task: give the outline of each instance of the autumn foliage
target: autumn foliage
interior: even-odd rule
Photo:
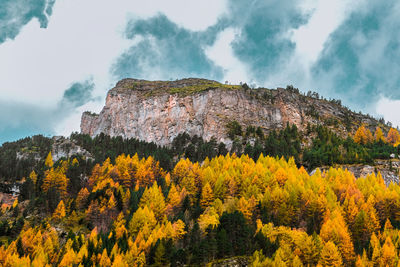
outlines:
[[[393,184],[386,186],[380,174],[372,174],[356,179],[353,174],[346,170],[332,168],[325,172],[317,170],[312,176],[302,167],[298,167],[293,159],[275,158],[261,155],[257,161],[245,156],[227,155],[204,160],[201,164],[182,158],[169,173],[160,168],[158,163],[151,157],[141,159],[137,156],[121,155],[113,163],[109,158],[101,164],[95,165],[90,176],[75,196],[67,191],[69,180],[67,174],[73,163],[66,161],[59,164],[47,164],[41,188],[45,192],[55,191],[61,195],[56,208],[38,221],[25,219],[22,229],[14,240],[0,246],[0,266],[11,266],[132,266],[180,264],[203,264],[220,258],[242,255],[254,266],[393,266],[399,265],[400,203],[400,186]],[[371,140],[368,131],[361,129],[359,133],[361,142]],[[18,203],[12,209],[18,210]]]
[[[367,144],[371,143],[374,139],[374,138],[370,130],[368,129],[363,125],[362,126],[358,128],[354,136],[354,141],[359,144]]]
[[[397,129],[391,128],[388,132],[386,138],[383,131],[379,126],[378,128],[377,126],[373,137],[371,132],[365,125],[361,125],[357,130],[353,138],[355,143],[366,145],[372,143],[373,141],[378,142],[388,143],[393,146],[397,146],[400,142],[400,134]]]

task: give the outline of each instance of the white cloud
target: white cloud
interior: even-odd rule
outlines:
[[[339,0],[335,1],[317,0],[307,1],[305,2],[308,3],[302,6],[304,14],[312,14],[308,22],[308,23],[292,31],[292,41],[296,43],[296,53],[298,57],[300,57],[302,62],[308,67],[315,62],[322,51],[325,43],[333,31],[337,29],[352,11],[360,4],[362,0]]]
[[[172,21],[181,26],[194,31],[199,31],[204,30],[208,27],[215,24],[217,21],[219,16],[226,11],[227,4],[227,0],[204,0],[200,1],[196,0],[148,0],[146,1],[136,0],[134,4],[135,9],[131,10],[136,14],[150,16],[157,12],[162,12]],[[140,12],[135,12],[134,10],[138,11],[140,6]]]
[[[235,38],[238,33],[234,28],[228,28],[223,31],[219,33],[217,39],[213,45],[209,47],[207,47],[205,51],[207,56],[218,66],[222,66],[224,73],[224,80],[231,82],[229,83],[237,84],[240,82],[249,82],[247,74],[247,70],[245,65],[239,60],[235,57],[231,44]]]
[[[143,18],[156,15],[160,12],[165,14],[173,21],[190,30],[200,30],[216,23],[218,16],[225,11],[226,1],[193,1],[183,0],[163,1],[117,0],[113,1],[103,0],[57,0],[47,29],[39,28],[39,22],[35,19],[23,27],[19,35],[13,40],[9,40],[0,45],[0,79],[1,89],[0,100],[7,101],[16,101],[44,107],[50,110],[55,107],[66,89],[74,82],[92,78],[96,86],[94,96],[100,96],[102,105],[106,92],[115,82],[110,74],[110,68],[113,62],[121,53],[136,41],[124,39],[124,29],[129,18],[136,17]],[[63,124],[58,127],[56,131],[66,133],[72,130],[78,130],[76,123],[72,123],[72,119],[77,114],[72,114]]]
[[[68,136],[70,135],[72,131],[80,131],[80,127],[81,117],[82,113],[89,110],[93,112],[99,113],[104,105],[103,101],[91,101],[73,111],[72,112],[68,117],[67,117],[60,121],[55,127],[54,132],[58,135]]]
[[[400,116],[399,118],[400,110],[400,100],[394,100],[381,96],[380,100],[377,102],[376,107],[376,113],[384,117],[386,121],[390,121],[395,127],[400,126]]]
[[[299,88],[304,91],[311,90],[321,92],[330,91],[325,87],[329,87],[333,82],[340,69],[336,69],[327,75],[316,77],[311,75],[312,68],[319,58],[326,47],[329,43],[331,35],[342,25],[352,12],[362,7],[366,0],[357,0],[353,1],[349,0],[328,1],[322,0],[307,0],[301,3],[299,7],[304,16],[308,16],[307,22],[303,25],[297,28],[293,28],[282,34],[283,38],[287,38],[295,44],[295,49],[293,54],[288,54],[280,58],[275,64],[274,71],[266,74],[267,78],[264,86],[271,87],[284,86],[291,84]],[[323,88],[318,88],[318,85],[323,85]]]

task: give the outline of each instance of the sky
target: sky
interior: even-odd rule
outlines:
[[[201,77],[234,84],[244,82],[251,85],[272,88],[292,85],[304,92],[315,91],[327,98],[341,99],[343,104],[356,111],[361,111],[392,122],[396,126],[400,125],[400,56],[400,2],[395,0],[377,1],[355,0],[262,0],[145,0],[0,0],[0,143],[11,141],[35,134],[68,136],[72,131],[79,131],[81,112],[86,111],[99,112],[104,105],[106,93],[118,80],[129,77],[151,80],[172,80],[190,77]]]

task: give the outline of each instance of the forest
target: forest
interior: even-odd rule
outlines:
[[[373,135],[366,125],[361,125],[354,135],[344,139],[322,126],[307,127],[308,135],[313,136],[310,146],[303,146],[305,135],[293,125],[265,135],[254,127],[244,130],[233,122],[231,134],[234,142],[231,150],[213,140],[207,141],[184,134],[177,137],[169,149],[137,140],[101,135],[94,138],[79,134],[72,134],[70,138],[93,155],[93,161],[78,156],[53,162],[51,151],[51,139],[39,136],[5,144],[0,148],[0,155],[9,155],[0,161],[1,176],[11,183],[13,177],[19,177],[20,193],[12,204],[2,203],[0,214],[0,262],[2,266],[171,266],[211,264],[234,257],[244,260],[251,266],[393,266],[399,264],[400,202],[400,188],[397,183],[386,186],[380,174],[371,174],[365,177],[356,177],[346,170],[332,168],[324,172],[318,170],[311,175],[307,171],[317,166],[347,163],[373,163],[374,159],[390,159],[392,153],[397,158],[400,135],[395,128],[385,134],[377,127]],[[246,142],[250,138],[256,141],[252,144]],[[25,151],[29,156],[20,156]]]
[[[153,157],[141,158],[137,155],[119,155],[113,165],[108,158],[103,163],[95,165],[88,179],[77,193],[68,189],[71,182],[68,176],[79,164],[78,160],[62,161],[55,165],[49,156],[45,162],[43,178],[33,171],[27,179],[35,190],[28,201],[15,201],[12,206],[3,205],[1,211],[2,223],[0,227],[3,244],[0,248],[0,261],[3,266],[42,266],[48,265],[69,266],[160,266],[199,265],[234,256],[245,256],[251,266],[296,266],[311,265],[332,266],[395,266],[398,262],[400,215],[400,187],[396,184],[385,185],[381,176],[373,174],[356,179],[353,174],[345,170],[332,168],[324,173],[317,171],[311,177],[303,167],[298,168],[293,157],[288,160],[261,155],[256,162],[246,155],[238,156],[229,154],[207,159],[201,164],[182,158],[170,172],[164,171]]]

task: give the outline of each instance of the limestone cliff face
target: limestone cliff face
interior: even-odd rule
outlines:
[[[82,115],[81,132],[93,136],[103,133],[112,136],[132,137],[161,145],[169,145],[178,134],[186,132],[190,135],[197,135],[206,140],[213,138],[230,146],[232,142],[227,136],[226,124],[231,121],[237,121],[245,130],[248,125],[262,128],[265,132],[283,127],[288,123],[297,125],[300,130],[305,128],[308,123],[315,124],[319,123],[323,124],[326,119],[334,117],[342,121],[349,111],[341,106],[325,100],[320,100],[302,95],[294,90],[282,89],[271,90],[267,89],[246,89],[241,86],[224,85],[216,82],[200,79],[186,79],[168,82],[160,81],[148,81],[132,79],[124,79],[108,92],[105,106],[99,115],[87,112]],[[353,122],[369,120],[368,117],[351,113]],[[344,122],[334,126],[337,132],[345,132]]]
[[[93,160],[93,158],[91,154],[83,148],[77,145],[72,141],[68,138],[65,138],[61,136],[54,136],[52,139],[52,143],[51,152],[53,161],[55,162],[62,158],[70,159],[73,156],[80,156],[86,158],[84,159],[89,159]]]

